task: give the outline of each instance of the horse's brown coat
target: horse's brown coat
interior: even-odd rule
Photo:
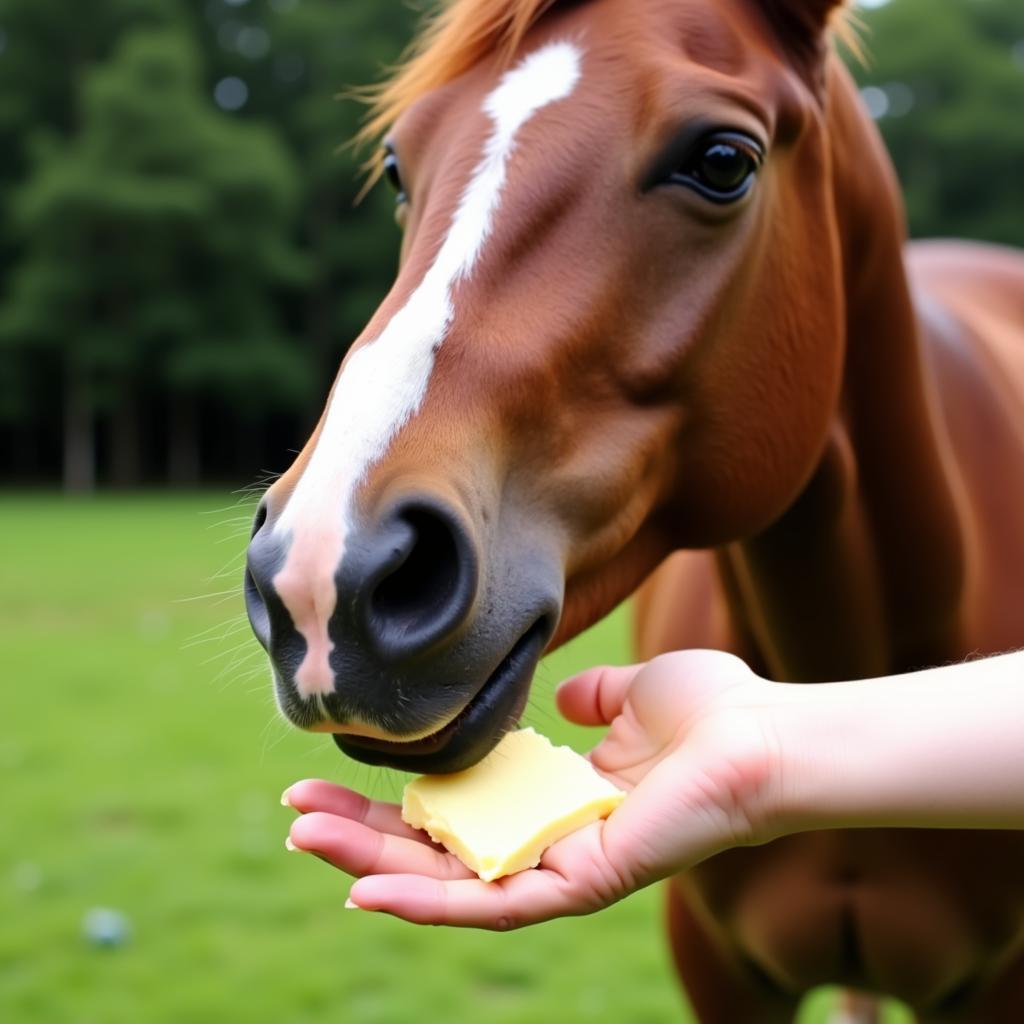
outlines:
[[[586,55],[579,93],[537,127],[527,126],[501,219],[475,276],[460,286],[457,315],[420,414],[405,427],[363,488],[366,505],[404,479],[452,496],[468,516],[484,558],[497,530],[541,535],[563,565],[567,594],[556,643],[585,627],[628,595],[671,551],[681,549],[644,586],[637,604],[640,655],[693,645],[733,650],[769,676],[808,682],[890,673],[1022,645],[1024,635],[1024,258],[1008,251],[946,243],[903,247],[902,217],[892,170],[848,76],[822,42],[832,3],[783,0],[602,0],[564,5],[525,29],[544,4],[487,2],[490,10],[522,11],[504,27],[522,52],[553,38],[577,38]],[[717,857],[673,883],[671,916],[675,958],[704,1023],[787,1020],[801,991],[826,981],[902,996],[928,1021],[1016,1023],[1024,1011],[1024,834],[864,831],[805,835]],[[365,337],[398,307],[433,258],[484,132],[478,102],[500,71],[478,40],[473,61],[416,72],[430,95],[392,94],[384,114],[405,110],[392,133],[412,200],[399,279]],[[770,152],[752,200],[736,211],[712,208],[687,191],[639,186],[654,154],[693,115],[764,137]],[[270,494],[280,505],[303,469],[303,456]],[[476,0],[460,0],[462,25]]]

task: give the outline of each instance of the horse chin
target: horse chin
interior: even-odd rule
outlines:
[[[419,774],[448,774],[466,769],[477,763],[491,751],[506,733],[516,727],[525,708],[534,671],[552,630],[552,624],[542,616],[521,637],[476,693],[454,718],[435,733],[413,741],[389,740],[336,733],[333,739],[344,755],[365,763]]]

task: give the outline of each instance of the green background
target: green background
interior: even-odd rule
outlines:
[[[427,1020],[662,1022],[684,1019],[661,936],[659,893],[644,892],[603,914],[502,936],[424,929],[342,908],[348,884],[339,873],[282,847],[290,816],[276,798],[296,778],[318,774],[387,797],[399,782],[341,759],[330,741],[289,731],[275,714],[266,665],[244,622],[238,590],[251,506],[229,488],[286,467],[318,415],[339,359],[391,284],[399,239],[385,189],[354,207],[360,156],[340,147],[358,126],[359,104],[334,98],[347,86],[375,81],[408,41],[417,12],[395,0],[0,0],[0,482],[0,814],[0,1024],[352,1021],[357,1024]],[[1024,4],[1015,0],[893,0],[861,12],[868,63],[854,68],[897,164],[914,236],[959,235],[1024,245]],[[584,749],[594,738],[559,722],[550,700],[554,682],[579,667],[628,659],[626,612],[622,611],[541,666],[527,719],[541,730]],[[124,915],[130,931],[117,947],[96,947],[82,931],[89,910],[106,907]],[[230,109],[216,101],[228,79],[244,83],[246,102]],[[811,1000],[804,1021],[822,1022],[828,993]],[[65,499],[39,489],[60,486],[103,496]],[[228,480],[219,491],[180,490]],[[135,493],[169,483],[180,492]]]
[[[506,935],[424,928],[343,907],[349,881],[342,874],[283,846],[292,813],[278,804],[280,791],[302,776],[338,780],[381,798],[397,794],[401,778],[347,761],[327,738],[293,732],[276,716],[265,661],[242,618],[237,583],[251,506],[217,495],[79,499],[4,496],[0,537],[0,648],[3,652],[0,863],[0,1020],[8,1024],[176,1024],[187,1022],[402,1024],[422,1020],[521,1022],[685,1022],[662,936],[660,894],[647,890],[594,917],[560,921]],[[584,750],[596,740],[592,732],[560,723],[550,698],[555,683],[576,669],[628,657],[625,609],[542,663],[525,721]],[[117,947],[92,946],[82,930],[85,914],[101,906],[126,916],[131,935]],[[822,1022],[820,999],[804,1020]]]

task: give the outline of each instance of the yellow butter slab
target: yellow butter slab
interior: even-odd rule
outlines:
[[[474,767],[454,774],[421,776],[404,787],[402,819],[414,827],[424,830],[487,882],[537,865],[546,847],[584,826],[608,815],[626,795],[597,773],[588,761],[567,747],[557,747],[529,727],[506,735],[494,750]]]

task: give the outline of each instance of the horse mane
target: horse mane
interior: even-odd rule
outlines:
[[[358,145],[377,143],[403,112],[423,96],[460,76],[489,55],[502,63],[508,63],[528,31],[553,7],[580,0],[444,0],[437,11],[429,18],[389,77],[379,84],[357,91],[354,95],[368,103],[368,115],[354,142]],[[851,8],[853,0],[843,0],[833,14],[832,31],[858,58],[861,53]],[[369,162],[373,180],[379,172],[379,157]]]
[[[509,61],[530,28],[551,8],[563,0],[446,0],[427,21],[388,78],[381,83],[359,91],[356,95],[369,104],[368,115],[355,140],[357,144],[375,143],[389,130],[401,114],[424,95],[462,75],[489,54],[504,62]]]

